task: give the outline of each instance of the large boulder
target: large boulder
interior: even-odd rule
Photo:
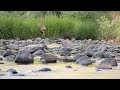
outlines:
[[[41,61],[43,58],[46,62],[51,63],[56,63],[57,59],[57,56],[54,55],[49,53],[45,53],[45,54],[41,56]]]
[[[3,52],[3,57],[5,57],[11,55],[15,55],[15,54],[12,50],[8,49]]]
[[[15,59],[15,62],[19,64],[29,64],[34,63],[33,55],[28,52],[24,51],[20,51],[20,53],[19,51]]]
[[[76,64],[78,64],[86,66],[90,65],[94,62],[91,60],[90,60],[88,56],[84,56],[80,57],[77,61],[76,59]]]

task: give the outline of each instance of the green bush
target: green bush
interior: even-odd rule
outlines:
[[[117,16],[115,17],[111,20],[104,16],[101,16],[97,21],[99,25],[99,29],[100,37],[101,38],[108,40],[109,39],[114,39],[120,36],[120,16]]]
[[[98,32],[97,28],[98,28],[97,24],[93,23],[95,22],[87,21],[80,21],[82,22],[78,21],[80,22],[76,22],[75,31],[75,37],[78,39],[97,39],[98,37],[99,32]]]

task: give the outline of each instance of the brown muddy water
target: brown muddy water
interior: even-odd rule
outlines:
[[[8,75],[4,76],[0,76],[0,79],[120,79],[120,66],[119,62],[117,67],[113,67],[113,69],[109,70],[96,71],[96,66],[99,62],[100,61],[96,61],[98,62],[88,67],[78,65],[74,63],[64,63],[60,62],[52,64],[40,64],[38,61],[38,59],[35,59],[35,63],[34,64],[26,65],[18,65],[13,62],[6,62],[4,61],[5,64],[0,64],[0,68],[1,70],[0,72],[7,74],[6,70],[10,69],[11,68],[15,69],[18,73],[23,74],[25,74],[25,76],[12,76]],[[47,67],[52,69],[52,71],[44,72],[31,72],[34,70],[38,70],[44,67]],[[68,66],[66,65],[70,65],[73,67],[71,68],[67,68],[64,66]]]

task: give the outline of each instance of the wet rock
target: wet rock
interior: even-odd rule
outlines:
[[[49,68],[45,67],[39,70],[33,71],[31,72],[42,72],[53,71]]]
[[[45,54],[41,56],[41,61],[43,58],[46,62],[51,63],[56,63],[57,59],[57,56],[54,55],[49,53],[45,53]]]
[[[96,71],[103,71],[100,69],[96,69]]]
[[[69,66],[64,66],[67,68],[72,68],[72,66],[68,65]]]
[[[27,76],[24,74],[11,74],[11,76]]]
[[[34,63],[33,55],[28,52],[22,51],[18,52],[18,53],[15,59],[15,62],[19,64],[29,64]]]
[[[47,67],[41,69],[38,71],[53,71],[49,68],[45,68]]]
[[[15,53],[11,50],[8,49],[4,51],[3,56],[4,57],[11,55],[15,55]]]
[[[17,74],[19,73],[15,70],[11,68],[6,71],[9,72],[11,74]]]
[[[0,64],[4,64],[6,63],[0,62]]]

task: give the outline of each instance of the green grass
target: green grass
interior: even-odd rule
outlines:
[[[99,34],[98,30],[97,29],[98,27],[96,26],[98,25],[91,21],[80,21],[78,22],[77,20],[76,24],[75,29],[74,33],[75,31],[75,37],[79,39],[97,39]]]
[[[40,19],[40,23],[46,26],[46,37],[52,38],[56,39],[54,38],[62,37],[60,38],[68,37],[72,37],[74,28],[74,23],[72,19],[65,17],[63,17],[59,18],[54,15],[49,15],[44,18]]]
[[[82,20],[76,18],[70,17],[58,17],[54,15],[48,15],[44,17],[37,19],[33,16],[26,16],[28,17],[22,16],[15,16],[11,15],[7,16],[7,15],[2,16],[1,14],[0,19],[0,38],[3,39],[8,39],[12,38],[13,39],[17,37],[21,39],[28,39],[33,38],[42,37],[42,35],[39,31],[39,25],[44,24],[46,28],[45,37],[43,37],[55,39],[60,38],[70,38],[74,37],[78,39],[96,39],[98,38],[100,33],[98,29],[98,25],[96,23],[89,20],[82,21]]]
[[[17,37],[21,39],[34,38],[32,37],[40,36],[38,32],[38,28],[36,19],[34,18],[28,18],[20,17],[8,16],[10,17],[6,16],[0,16],[0,38],[8,39],[12,38],[16,38]]]

